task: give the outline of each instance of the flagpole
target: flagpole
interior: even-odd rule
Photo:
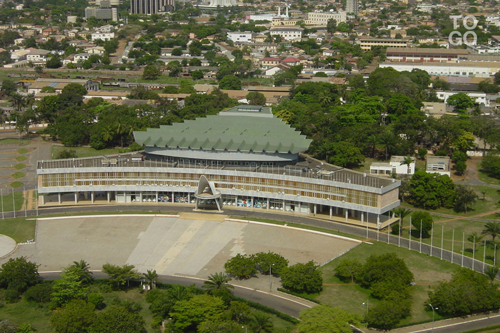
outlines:
[[[462,250],[462,254],[461,267],[463,267],[464,263],[464,255],[465,239],[465,234],[463,231],[463,235]]]
[[[409,243],[408,247],[411,251],[411,234],[412,222],[412,218],[410,215],[410,222],[409,237]]]
[[[15,204],[14,195],[15,197],[14,193],[14,189],[12,189],[13,205],[13,216],[15,219],[16,215],[16,211]]]
[[[402,222],[400,218],[400,221],[398,235],[398,247],[402,246],[401,245],[401,238],[402,226]]]
[[[485,262],[486,246],[486,239],[484,240],[483,253],[483,273],[484,275],[485,267]]]
[[[442,232],[441,247],[441,261],[443,258],[443,254],[444,238],[444,227],[442,224]]]
[[[419,249],[419,253],[422,253],[422,224],[423,224],[421,219],[420,232],[420,238]]]
[[[431,230],[431,242],[430,255],[432,258],[433,248],[433,240],[434,228],[434,224]]]
[[[453,263],[454,255],[454,228],[452,231],[452,244],[451,259],[451,263]]]
[[[475,262],[474,264],[475,258],[475,235],[473,241],[474,241],[473,246],[473,253],[472,266],[472,270],[474,270]]]
[[[2,214],[2,219],[4,219],[4,212],[3,197],[3,191],[4,190],[0,189],[1,204]]]

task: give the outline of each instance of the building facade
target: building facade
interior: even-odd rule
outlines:
[[[165,12],[173,10],[175,8],[175,4],[174,0],[131,0],[131,14],[140,14],[149,15],[156,14],[160,12]]]
[[[352,13],[357,14],[359,9],[359,7],[358,0],[347,0],[346,3],[346,12],[348,13]]]

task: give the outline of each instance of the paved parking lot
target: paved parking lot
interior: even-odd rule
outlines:
[[[139,271],[144,272],[149,269],[154,269],[160,274],[195,276],[205,278],[210,274],[222,271],[225,261],[239,253],[246,254],[271,251],[279,253],[288,259],[291,264],[313,260],[321,264],[325,263],[347,250],[357,245],[357,241],[351,241],[282,227],[226,221],[222,214],[216,217],[196,214],[186,214],[184,218],[144,216],[128,216],[65,218],[43,219],[38,221],[36,243],[20,246],[13,256],[26,256],[40,265],[40,271],[59,270],[75,261],[82,259],[87,261],[93,269],[98,270],[106,263],[121,265],[125,263],[135,265]]]

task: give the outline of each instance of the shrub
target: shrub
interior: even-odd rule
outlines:
[[[50,283],[41,283],[27,289],[27,290],[24,294],[25,299],[29,302],[40,303],[46,303],[50,302],[51,298],[52,290],[52,284]]]
[[[300,263],[296,264],[287,268],[282,271],[281,276],[283,287],[294,292],[301,293],[317,293],[321,291],[323,282],[322,274],[319,269],[319,265],[315,264],[312,260],[304,264]]]

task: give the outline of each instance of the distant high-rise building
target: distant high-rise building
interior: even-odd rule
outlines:
[[[156,14],[160,12],[164,12],[173,10],[175,5],[174,0],[131,0],[131,14],[143,14],[147,15]]]
[[[358,0],[347,0],[346,5],[346,12],[348,13],[352,13],[357,14],[358,12]]]
[[[94,2],[100,7],[87,7],[85,10],[85,18],[88,19],[93,16],[100,20],[110,21],[118,21],[118,10],[119,0],[111,0],[113,1],[105,0],[98,1]]]

